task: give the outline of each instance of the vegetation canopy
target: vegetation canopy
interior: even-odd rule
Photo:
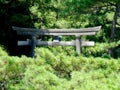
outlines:
[[[99,1],[93,0],[0,0],[0,89],[3,90],[63,90],[120,90],[119,82],[120,84],[120,58],[119,60],[120,54],[120,21],[120,0],[97,0]],[[50,46],[42,47],[36,47],[35,51],[36,53],[35,58],[26,57],[30,55],[30,46],[17,46],[17,40],[26,40],[26,38],[30,38],[30,36],[21,36],[23,35],[18,36],[16,32],[12,28],[12,26],[29,28],[44,29],[53,29],[57,28],[58,29],[67,28],[65,29],[74,28],[78,29],[81,28],[85,28],[89,27],[102,26],[102,29],[94,36],[82,36],[81,39],[91,41],[95,41],[95,47],[81,47],[82,55],[79,55],[75,52],[74,47],[68,46],[64,47],[62,46],[54,47]],[[48,41],[52,40],[52,37],[46,36],[40,36],[36,38],[41,40]],[[74,35],[69,37],[63,36],[62,39],[63,41],[67,41],[75,39]]]

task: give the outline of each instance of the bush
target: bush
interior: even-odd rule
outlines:
[[[107,55],[109,59],[110,58],[108,52],[108,51],[110,48],[114,48],[118,46],[120,43],[120,41],[116,42],[108,43],[95,43],[95,46],[91,47],[83,47],[82,50],[83,55],[88,56],[102,57],[100,56],[104,57],[104,55]]]
[[[120,89],[119,85],[120,81],[120,59],[104,58],[99,58],[89,57],[89,58],[81,56],[76,56],[72,55],[70,56],[63,53],[56,54],[51,52],[51,51],[46,48],[36,48],[36,58],[29,58],[25,56],[19,57],[14,57],[6,56],[0,57],[0,88],[1,90],[3,83],[4,85],[4,87],[9,90],[19,90],[17,89],[26,90],[88,90],[92,89],[99,90],[104,90],[102,89],[108,90],[112,89],[113,90],[118,90]]]

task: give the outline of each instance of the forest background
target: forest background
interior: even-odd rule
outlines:
[[[119,11],[120,13],[120,8],[119,1],[117,0],[102,0],[98,1],[92,0],[46,0],[1,0],[0,3],[0,30],[0,37],[1,35],[0,42],[1,44],[5,45],[10,55],[18,55],[22,52],[23,52],[21,48],[16,46],[17,40],[22,38],[23,39],[24,37],[17,36],[15,31],[12,30],[12,26],[26,27],[32,28],[30,27],[37,28],[47,29],[52,28],[82,28],[98,26],[102,26],[102,30],[99,30],[101,31],[97,33],[97,35],[91,37],[85,36],[82,38],[92,40],[98,43],[94,48],[94,50],[92,47],[87,50],[84,47],[83,53],[89,55],[100,56],[104,54],[110,54],[114,57],[118,57],[119,55],[120,50],[118,44],[119,43],[113,43],[116,45],[114,45],[110,42],[118,42],[119,41],[120,27],[120,16]],[[113,45],[116,49],[110,49],[111,45],[113,48]],[[28,53],[30,48],[26,47],[24,47],[29,49],[25,51]],[[42,37],[43,40],[47,37]],[[66,39],[73,39],[70,37]],[[22,53],[25,54],[27,53]]]
[[[120,89],[119,85],[120,81],[120,59],[119,61],[120,53],[120,48],[119,44],[120,44],[119,38],[120,32],[120,4],[119,0],[98,0],[100,1],[92,0],[0,0],[0,59],[0,89],[5,90],[5,89],[12,90],[71,90],[104,90],[102,89],[109,90],[118,90]],[[29,54],[30,47],[24,46],[26,47],[17,47],[17,40],[24,40],[27,38],[22,36],[18,36],[14,30],[12,30],[12,26],[24,27],[31,28],[40,28],[44,29],[57,28],[84,28],[98,26],[102,26],[102,28],[96,35],[92,36],[82,36],[82,39],[87,40],[95,41],[95,47],[82,47],[82,53],[83,54],[79,55],[75,52],[74,47],[69,46],[61,47],[63,46],[55,47],[37,47],[35,50],[36,54],[36,58],[25,57],[30,55]],[[39,37],[43,40],[49,40],[52,38],[47,36]],[[71,40],[76,37],[63,37],[63,40]]]

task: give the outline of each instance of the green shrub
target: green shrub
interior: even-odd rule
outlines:
[[[49,49],[45,48],[36,48],[36,58],[29,58],[25,56],[19,57],[14,57],[6,56],[0,57],[0,89],[2,88],[1,86],[4,82],[4,87],[8,90],[104,90],[102,89],[109,90],[119,90],[120,88],[119,84],[120,82],[120,59],[106,58],[101,58],[89,57],[89,58],[81,56],[77,56],[71,55],[72,56],[66,55],[65,56],[64,52],[59,54],[53,53]]]
[[[110,48],[114,48],[120,44],[120,41],[117,42],[107,43],[95,43],[95,46],[91,47],[83,47],[82,50],[82,54],[86,56],[97,56],[95,57],[103,56],[103,58],[105,54],[108,58],[110,58],[108,52],[108,51]]]

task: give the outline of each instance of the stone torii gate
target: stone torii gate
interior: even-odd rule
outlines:
[[[18,35],[30,35],[31,37],[31,39],[29,39],[26,41],[18,41],[18,46],[30,45],[31,47],[31,57],[34,57],[34,50],[36,46],[74,46],[76,47],[76,51],[79,55],[81,52],[81,46],[94,46],[94,41],[82,41],[80,37],[83,35],[95,35],[97,31],[99,31],[101,28],[101,26],[92,27],[88,28],[72,29],[44,29],[46,30],[40,29],[28,28],[24,28],[12,26],[14,27],[12,27],[14,31],[15,29]],[[76,40],[68,41],[58,41],[60,40],[54,41],[55,40],[51,41],[42,41],[38,39],[37,40],[37,36],[41,36],[42,35],[46,35],[57,36],[57,37],[61,35],[74,35],[76,38]]]

